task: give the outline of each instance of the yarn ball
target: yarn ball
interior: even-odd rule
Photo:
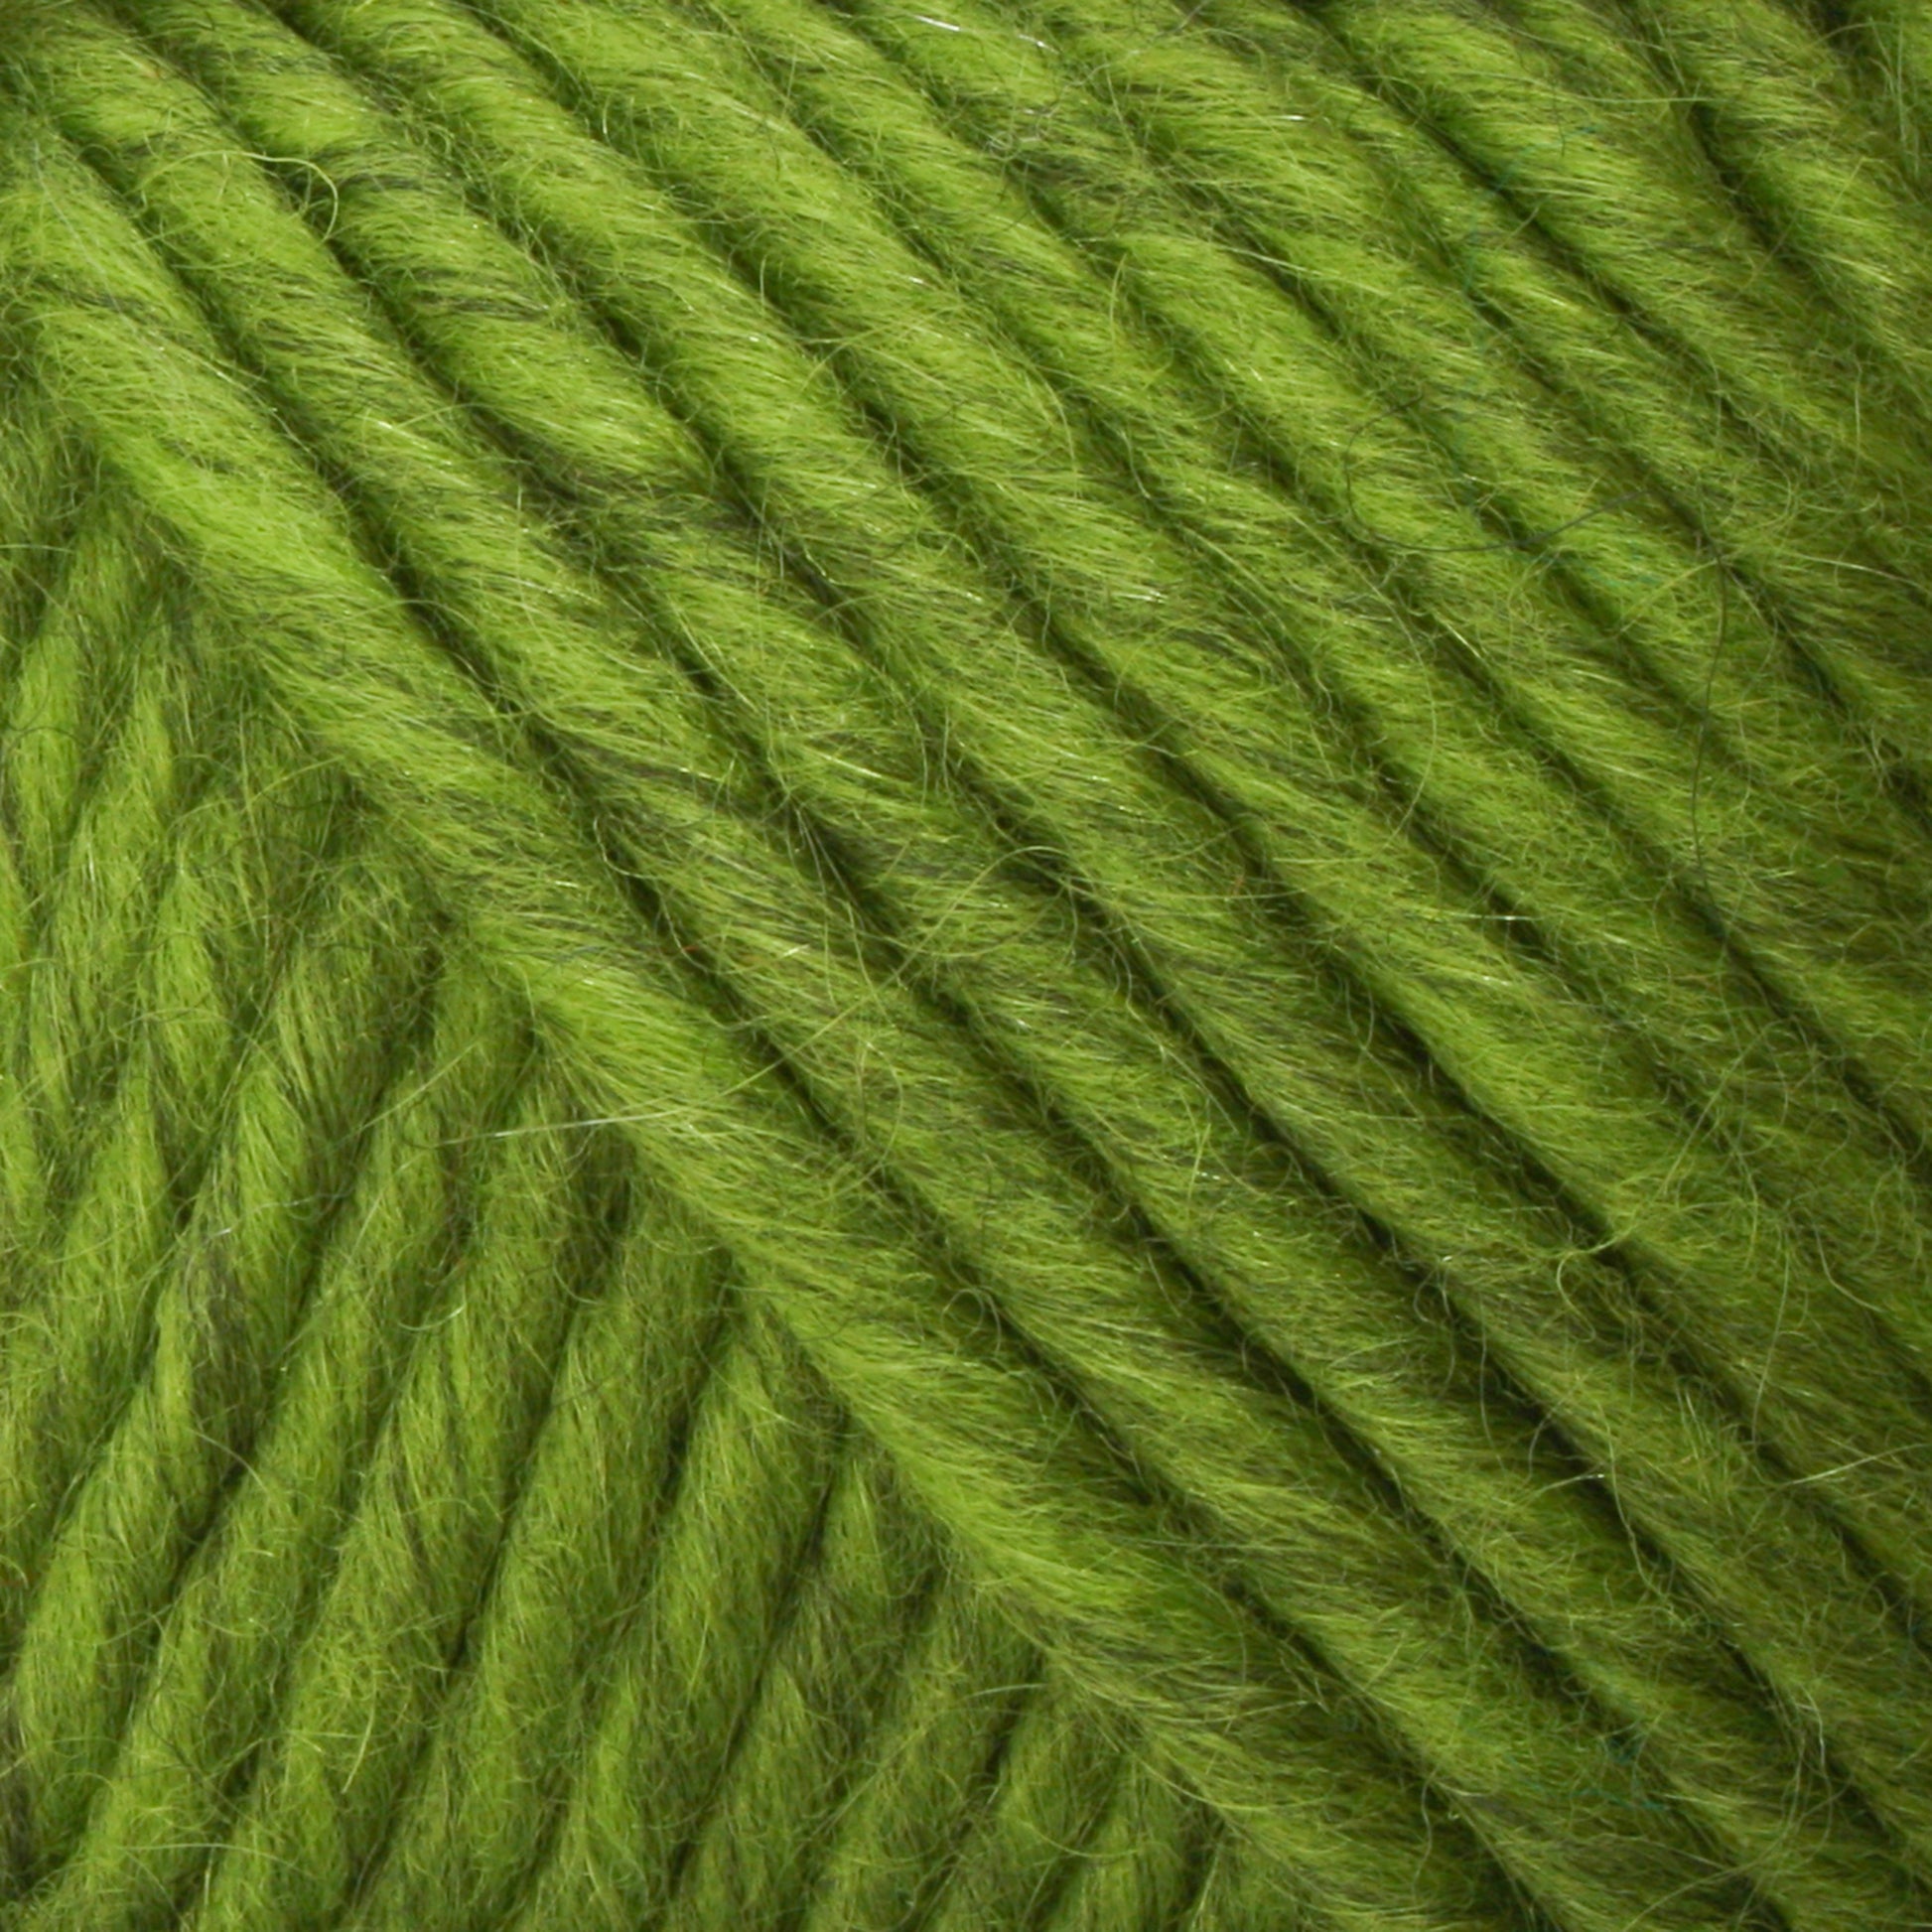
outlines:
[[[1932,1905],[1932,19],[1923,0],[10,0],[0,12],[0,1932],[1925,1932]]]

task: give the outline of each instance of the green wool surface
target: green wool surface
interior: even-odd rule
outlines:
[[[0,1932],[1932,1932],[1932,8],[1923,0],[0,0]]]

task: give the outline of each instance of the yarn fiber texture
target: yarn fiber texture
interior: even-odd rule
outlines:
[[[0,8],[0,1932],[1923,1932],[1932,1927],[1932,14],[1921,0],[7,0]]]

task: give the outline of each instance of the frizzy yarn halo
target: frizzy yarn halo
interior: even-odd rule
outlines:
[[[880,0],[13,0],[0,28],[0,1932],[1908,1932],[1932,1921],[1932,38],[1909,0],[953,0],[931,15]]]

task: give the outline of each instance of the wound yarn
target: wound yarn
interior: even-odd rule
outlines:
[[[1932,1926],[1932,36],[1910,0],[951,0],[931,15],[889,0],[13,0],[0,48],[0,1932],[1903,1932]]]

